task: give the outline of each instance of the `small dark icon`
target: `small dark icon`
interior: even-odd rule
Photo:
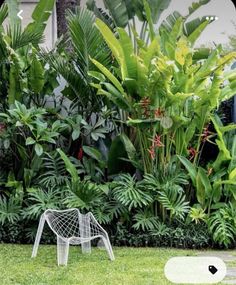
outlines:
[[[210,265],[208,268],[208,269],[213,275],[218,271],[216,267],[214,265]]]

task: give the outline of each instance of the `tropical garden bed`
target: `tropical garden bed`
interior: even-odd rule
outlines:
[[[195,44],[199,36],[212,21],[211,16],[188,20],[192,14],[210,0],[201,0],[191,6],[188,15],[172,14],[162,23],[157,31],[155,27],[164,8],[168,7],[169,1],[161,1],[163,5],[158,6],[150,1],[119,1],[123,9],[114,9],[115,1],[106,1],[107,12],[97,8],[94,1],[88,1],[88,9],[78,9],[67,13],[68,33],[58,41],[51,51],[40,49],[46,22],[54,4],[53,0],[41,0],[34,10],[32,23],[23,29],[17,14],[17,1],[6,1],[0,10],[0,53],[1,57],[0,74],[0,221],[2,225],[0,231],[0,240],[4,242],[31,243],[34,239],[40,215],[48,208],[63,209],[75,207],[84,212],[91,211],[108,232],[114,245],[127,246],[161,246],[189,248],[217,247],[226,248],[235,246],[236,226],[235,190],[236,180],[236,125],[232,123],[226,124],[219,109],[222,103],[231,99],[236,92],[236,73],[229,68],[236,58],[236,52],[227,53],[220,45],[214,48],[197,48]],[[44,236],[44,243],[54,243],[53,236],[49,233]],[[2,22],[9,16],[9,25],[6,29]],[[135,29],[137,18],[141,24],[141,30]],[[65,87],[60,94],[56,92],[58,85]]]

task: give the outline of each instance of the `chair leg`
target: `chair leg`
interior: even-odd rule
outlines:
[[[66,267],[68,260],[69,246],[69,242],[66,242],[58,236],[57,237],[57,255],[58,265],[65,265]]]
[[[83,242],[83,239],[90,239],[91,237],[90,220],[90,216],[88,215],[81,215],[80,214],[79,219],[80,236],[82,240],[81,245],[82,253],[85,254],[90,254],[91,252],[91,241],[89,240],[85,242]]]
[[[102,237],[102,239],[103,241],[108,254],[111,261],[114,261],[115,259],[112,248],[110,242],[109,238],[107,235],[106,237]]]
[[[36,236],[35,241],[33,248],[32,254],[31,258],[36,257],[39,245],[43,230],[45,222],[45,216],[43,213],[40,218],[39,226],[38,227]]]

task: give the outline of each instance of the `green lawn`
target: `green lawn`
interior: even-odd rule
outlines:
[[[91,255],[82,255],[79,247],[70,247],[69,261],[67,267],[58,267],[56,261],[56,246],[40,246],[38,256],[34,259],[30,259],[32,246],[26,245],[6,245],[0,244],[0,284],[5,285],[61,285],[93,285],[97,284],[102,285],[154,285],[161,284],[159,285],[171,284],[165,278],[163,272],[164,265],[169,258],[178,255],[195,255],[198,251],[189,251],[168,249],[146,248],[114,248],[114,252],[116,259],[114,262],[109,261],[105,251],[97,248],[93,249]]]

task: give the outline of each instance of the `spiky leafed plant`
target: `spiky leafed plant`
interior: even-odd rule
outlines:
[[[77,8],[73,14],[71,11],[67,11],[68,33],[68,39],[66,44],[62,42],[53,50],[48,54],[44,54],[44,55],[54,69],[63,77],[67,84],[67,86],[63,91],[63,95],[73,102],[73,108],[80,114],[86,114],[86,118],[90,118],[92,112],[100,110],[102,105],[100,104],[101,98],[97,97],[95,91],[90,85],[91,79],[88,75],[88,71],[94,68],[94,66],[90,58],[95,58],[104,65],[108,67],[111,62],[111,54],[104,41],[102,36],[94,25],[96,18],[93,13],[85,9]],[[69,46],[69,48],[65,48],[65,46]]]

